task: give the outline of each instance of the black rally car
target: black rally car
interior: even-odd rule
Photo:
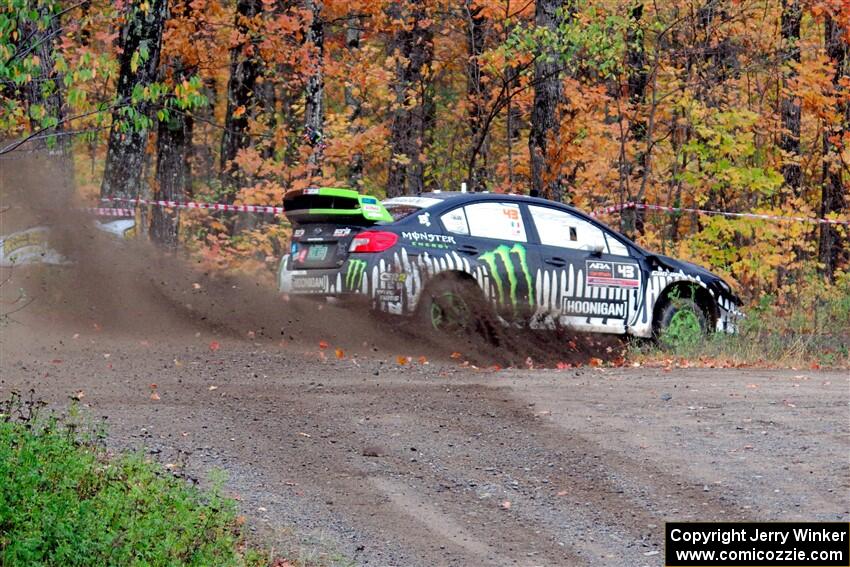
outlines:
[[[650,337],[675,324],[699,325],[703,331],[736,332],[740,302],[726,282],[699,266],[645,251],[624,236],[571,207],[544,199],[505,194],[438,192],[379,200],[347,189],[315,188],[288,192],[283,206],[294,227],[290,253],[281,258],[278,287],[284,294],[328,296],[367,300],[375,310],[402,316],[413,316],[416,323],[441,331],[472,329],[480,318],[480,304],[503,322],[541,328],[564,326],[577,330]]]

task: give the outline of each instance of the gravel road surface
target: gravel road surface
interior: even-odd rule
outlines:
[[[380,351],[337,359],[332,349],[217,337],[207,330],[162,338],[45,326],[32,318],[2,328],[0,396],[34,387],[37,395],[60,405],[76,394],[94,417],[107,417],[112,448],[142,450],[176,471],[206,484],[213,469],[227,471],[227,491],[238,499],[251,527],[266,543],[296,559],[340,565],[571,565],[662,566],[663,525],[668,520],[844,520],[850,519],[850,426],[848,373],[804,370],[618,369],[476,371],[451,360],[399,364],[394,353]]]

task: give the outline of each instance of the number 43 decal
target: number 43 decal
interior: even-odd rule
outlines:
[[[630,264],[617,264],[617,276],[628,279],[635,279],[635,266]]]

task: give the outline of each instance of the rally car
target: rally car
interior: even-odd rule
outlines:
[[[288,192],[283,205],[293,228],[290,252],[283,257],[279,269],[279,290],[290,296],[306,295],[365,300],[374,310],[400,316],[411,316],[427,328],[439,332],[472,331],[486,314],[505,324],[544,328],[567,327],[574,330],[648,337],[658,336],[672,325],[687,323],[704,331],[736,332],[741,302],[723,279],[696,265],[649,252],[593,218],[569,206],[540,198],[496,193],[438,192],[392,198],[384,201],[348,189],[310,188]]]

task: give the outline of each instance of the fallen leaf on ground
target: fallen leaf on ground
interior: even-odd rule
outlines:
[[[150,399],[154,401],[159,401],[160,399],[160,398],[159,394],[155,391],[153,391],[150,396]]]
[[[211,391],[217,390],[219,388],[216,386],[212,385],[210,386],[209,386],[208,390]]]
[[[400,365],[406,365],[410,360],[410,358],[406,356],[398,355],[396,358],[397,363]]]
[[[81,400],[84,396],[85,398],[85,393],[81,390],[80,390],[76,392],[72,397],[76,399],[77,400]]]
[[[329,343],[323,340],[319,342],[319,348],[322,349],[326,349],[329,347]]]
[[[214,352],[220,349],[220,345],[219,341],[214,340],[209,343],[209,347],[210,351]]]
[[[503,500],[505,501],[501,502],[500,506],[502,509],[509,510],[511,507],[511,502],[508,500]]]
[[[450,356],[450,358],[454,359],[456,360],[461,358],[462,356],[463,355],[459,352],[452,352]]]
[[[345,355],[343,349],[338,348],[336,349],[335,350],[335,354],[337,359],[343,359]]]

